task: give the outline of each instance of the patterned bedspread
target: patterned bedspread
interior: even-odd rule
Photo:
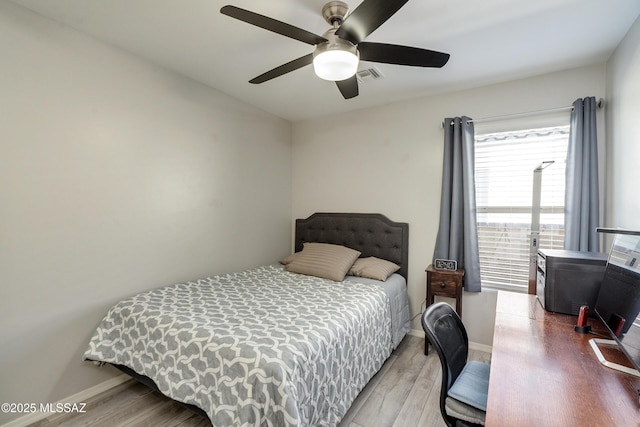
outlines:
[[[176,400],[196,405],[206,411],[214,425],[332,426],[338,424],[358,394],[389,356],[392,348],[390,311],[388,297],[380,286],[368,283],[338,282],[290,273],[272,265],[250,270],[152,290],[122,301],[109,310],[91,340],[84,359],[124,365],[152,379],[163,393]]]

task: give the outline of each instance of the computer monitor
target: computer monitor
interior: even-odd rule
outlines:
[[[609,255],[603,279],[594,308],[595,314],[606,327],[613,340],[603,340],[595,339],[591,340],[591,345],[602,363],[607,366],[640,376],[640,243],[640,232],[621,230],[610,230],[615,236]],[[606,361],[596,344],[614,344],[620,347],[636,369],[620,369],[620,366]]]

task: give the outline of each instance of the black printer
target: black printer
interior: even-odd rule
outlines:
[[[577,315],[581,306],[586,305],[593,310],[604,274],[607,261],[607,254],[602,253],[562,250],[539,249],[537,257],[537,297],[543,307],[548,311],[566,314]]]

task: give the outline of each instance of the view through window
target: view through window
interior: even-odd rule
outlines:
[[[475,138],[475,166],[477,217],[481,278],[483,286],[526,292],[528,284],[533,186],[533,170],[543,162],[554,161],[552,165],[542,171],[540,228],[539,248],[562,249],[564,236],[564,214],[565,170],[569,131],[569,125],[564,126],[485,134],[477,134]]]

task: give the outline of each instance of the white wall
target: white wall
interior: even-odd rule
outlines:
[[[54,402],[112,377],[113,372],[80,360],[95,327],[110,305],[122,298],[146,289],[272,262],[290,252],[291,208],[291,125],[283,120],[243,104],[223,94],[183,78],[40,17],[8,2],[0,2],[0,257],[0,402]],[[16,416],[0,413],[0,425]]]
[[[463,115],[479,118],[568,106],[577,98],[588,96],[605,97],[605,64],[593,66],[469,90],[422,98],[391,105],[295,123],[293,127],[293,216],[300,219],[316,211],[344,211],[379,212],[396,221],[408,222],[410,226],[409,293],[413,315],[419,314],[422,310],[426,292],[424,272],[432,257],[438,223],[442,166],[442,118]],[[465,293],[463,297],[463,318],[472,341],[489,346],[492,342],[496,293],[488,290],[477,294]],[[421,333],[420,319],[414,319],[413,329]],[[359,96],[366,96],[366,85]]]
[[[607,64],[607,106],[606,110],[607,128],[607,181],[605,225],[611,227],[619,227],[636,230],[640,230],[640,198],[637,188],[640,181],[640,139],[638,129],[640,117],[640,17],[633,25]]]

